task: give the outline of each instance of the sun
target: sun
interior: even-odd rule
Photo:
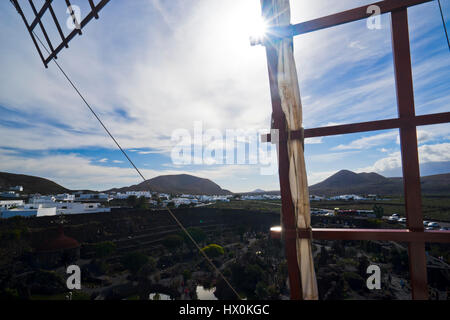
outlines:
[[[223,32],[227,34],[227,38],[232,39],[235,44],[239,46],[244,43],[249,44],[249,37],[250,39],[262,41],[268,29],[268,25],[261,16],[261,9],[259,5],[259,1],[240,0],[230,7],[228,13],[221,16],[225,19],[225,23],[222,26]]]
[[[251,37],[263,38],[266,34],[268,26],[266,22],[262,17],[254,16],[253,19],[249,19],[247,28]]]

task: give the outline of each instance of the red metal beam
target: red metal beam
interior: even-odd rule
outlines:
[[[417,232],[406,229],[368,229],[324,228],[312,228],[312,238],[316,240],[372,240],[385,241],[408,242],[416,242],[421,243],[425,242],[444,243],[450,243],[450,231],[431,231]],[[282,234],[281,227],[276,228],[271,228],[271,237],[275,239],[280,239]],[[298,230],[297,233],[299,238],[309,238],[310,234],[309,231]],[[295,232],[284,232],[284,238],[296,238]]]
[[[371,5],[375,5],[380,8],[381,14],[394,11],[403,8],[405,8],[432,1],[433,0],[386,0],[377,2],[349,10],[305,22],[296,24],[291,26],[289,31],[285,32],[287,34],[294,35],[292,36],[303,34],[339,25],[371,17],[372,13],[367,13],[367,8]]]
[[[407,8],[391,12],[392,26],[392,41],[398,110],[399,118],[407,120],[415,116],[413,85],[412,76],[407,12]],[[421,197],[420,172],[419,168],[417,134],[416,127],[404,127],[400,129],[400,139],[405,203],[408,229],[417,232],[423,232],[423,221]],[[412,294],[413,299],[428,299],[427,276],[425,248],[425,243],[409,243],[409,263],[411,280]]]
[[[442,113],[430,114],[411,117],[405,117],[399,118],[365,122],[322,127],[306,129],[304,131],[304,138],[308,138],[346,134],[382,130],[428,125],[444,123],[450,122],[450,112],[446,112]],[[301,139],[302,133],[301,131],[292,131],[290,139]],[[271,135],[269,134],[263,136],[263,140],[269,142],[271,141]]]

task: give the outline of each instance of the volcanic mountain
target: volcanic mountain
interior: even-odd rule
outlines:
[[[0,172],[0,190],[5,191],[12,187],[17,186],[23,186],[23,192],[27,194],[39,193],[42,194],[57,194],[69,192],[69,190],[54,182],[50,180],[44,178],[26,175],[9,173],[4,172]]]
[[[178,175],[163,175],[145,181],[139,184],[121,188],[117,188],[106,191],[108,192],[113,191],[117,192],[136,191],[152,191],[164,193],[181,194],[191,194],[196,195],[200,194],[207,195],[223,195],[232,194],[231,192],[222,188],[211,180],[185,174]]]
[[[402,178],[388,178],[376,173],[357,173],[347,170],[341,170],[323,181],[309,187],[310,194],[321,195],[356,194],[362,195],[365,194],[392,195],[399,195],[403,193],[403,182]],[[450,174],[438,174],[440,175],[425,176],[421,178],[422,192],[425,194],[450,194]]]

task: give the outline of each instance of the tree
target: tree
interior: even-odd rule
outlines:
[[[203,242],[206,238],[206,234],[201,228],[195,227],[191,227],[187,228],[187,230],[188,232],[194,240],[198,243],[199,243]],[[189,245],[193,244],[190,238],[184,232],[180,232],[180,236],[183,237],[184,241]]]
[[[359,258],[359,262],[358,271],[360,276],[362,277],[366,277],[367,275],[367,269],[370,264],[368,258],[364,255]]]
[[[133,274],[137,274],[137,273],[143,266],[147,264],[148,260],[147,256],[139,252],[132,252],[125,255],[125,256],[122,260],[122,265]]]
[[[173,234],[165,237],[163,241],[163,245],[169,250],[171,251],[181,247],[183,240],[180,235]]]
[[[106,242],[102,242],[95,244],[94,249],[96,257],[101,259],[105,258],[109,256],[115,251],[116,247],[116,246],[113,242],[109,241],[104,241]]]
[[[142,196],[137,199],[136,208],[139,209],[147,209],[149,208],[149,204],[144,196]]]
[[[257,283],[255,291],[256,298],[260,300],[267,299],[268,299],[269,293],[267,285],[263,282],[261,281]]]
[[[167,203],[167,207],[170,208],[174,208],[175,207],[175,203],[172,201],[171,201]]]
[[[132,195],[127,198],[127,204],[132,207],[136,207],[137,203],[137,197],[134,195]]]
[[[321,249],[318,263],[320,267],[321,266],[325,266],[327,263],[329,257],[327,249],[326,250],[325,246],[322,246]]]
[[[381,206],[375,204],[373,207],[374,214],[375,214],[377,218],[382,218],[384,214],[384,208]]]

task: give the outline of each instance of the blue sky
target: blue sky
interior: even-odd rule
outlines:
[[[170,138],[176,129],[185,129],[192,133],[196,122],[201,122],[204,130],[216,129],[225,134],[225,129],[244,129],[257,130],[269,128],[271,109],[264,47],[249,47],[248,37],[252,31],[250,22],[260,18],[259,0],[140,0],[128,1],[112,0],[100,14],[100,20],[95,20],[59,54],[58,60],[147,178],[163,174],[188,173],[211,179],[223,187],[236,192],[257,189],[278,190],[278,175],[261,175],[261,164],[176,165],[172,162],[171,153],[177,142]],[[69,188],[101,190],[138,183],[140,179],[52,63],[46,71],[22,22],[8,0],[0,2],[0,58],[0,171],[29,174],[49,178]],[[380,30],[369,30],[364,20],[296,37],[294,48],[302,100],[305,128],[397,117],[389,15],[382,15]],[[450,108],[450,55],[445,39],[437,1],[408,9],[416,109],[417,114],[448,112]],[[388,176],[401,176],[398,130],[374,132],[313,139],[306,142],[306,160],[309,184],[313,184],[342,169],[364,172],[376,172]],[[418,131],[421,171],[423,175],[450,172],[450,124],[420,127]],[[292,24],[370,3],[356,0],[331,1],[327,0],[305,1],[291,0]],[[66,33],[65,21],[68,17],[62,3],[57,2],[55,8]],[[446,24],[450,27],[450,1],[442,0]],[[73,1],[84,15],[87,1]],[[56,30],[50,27],[50,36],[57,40]],[[28,1],[21,1],[26,8]]]

